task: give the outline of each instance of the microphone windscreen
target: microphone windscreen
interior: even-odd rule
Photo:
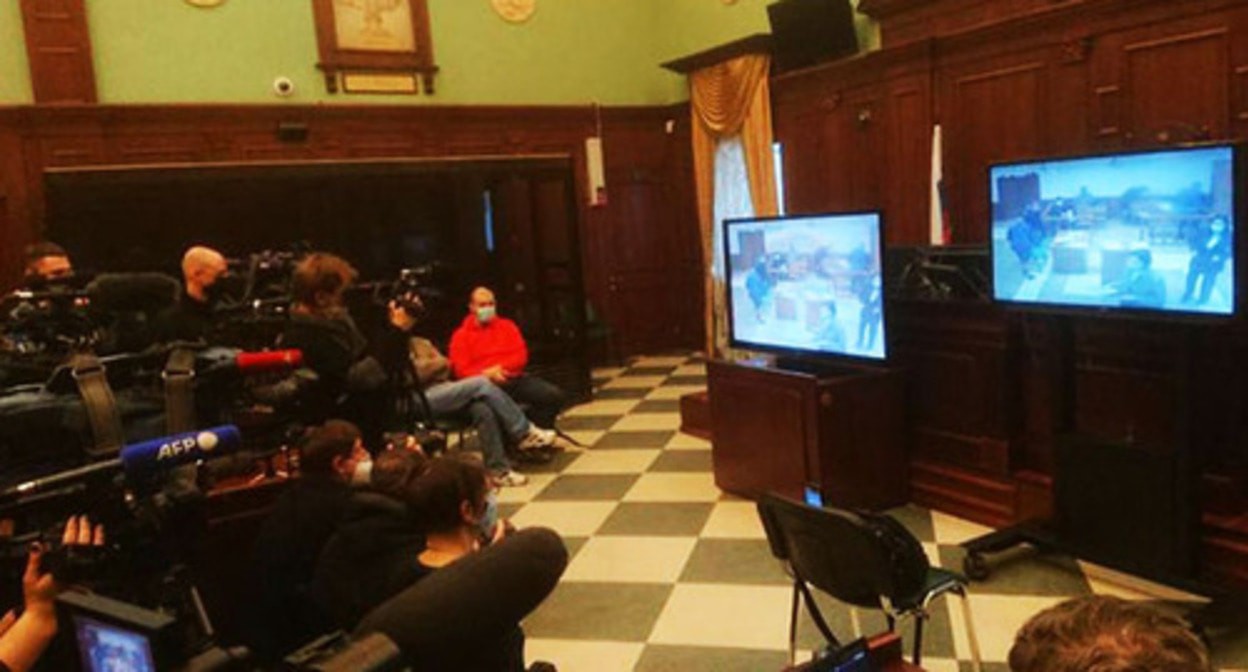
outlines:
[[[98,275],[87,287],[86,291],[93,307],[108,312],[145,312],[154,313],[167,309],[176,303],[181,288],[177,280],[165,274],[147,272],[148,273],[119,273]]]
[[[120,459],[124,470],[129,474],[139,474],[168,469],[179,465],[230,453],[239,449],[242,443],[241,436],[237,427],[233,425],[225,425],[211,428],[162,437],[124,446],[120,453]]]
[[[262,373],[278,371],[286,371],[301,366],[303,362],[303,356],[301,351],[296,349],[286,349],[260,352],[240,352],[235,359],[236,366],[241,373]]]

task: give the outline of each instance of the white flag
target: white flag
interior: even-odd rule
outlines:
[[[943,197],[942,133],[940,124],[936,124],[933,128],[932,139],[930,213],[929,238],[931,246],[946,244],[945,215]]]

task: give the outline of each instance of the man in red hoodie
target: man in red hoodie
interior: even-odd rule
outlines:
[[[449,355],[455,379],[482,374],[502,388],[518,403],[527,406],[530,420],[541,427],[554,427],[555,419],[566,403],[566,396],[558,387],[544,380],[524,373],[528,358],[528,350],[522,334],[514,321],[496,315],[496,303],[494,293],[486,287],[478,287],[470,294],[469,313],[454,333],[450,342]]]

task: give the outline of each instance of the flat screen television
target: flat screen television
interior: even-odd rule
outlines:
[[[1236,314],[1236,147],[1230,143],[992,165],[989,169],[992,213],[991,240],[994,297],[997,301],[1037,307],[1220,317]]]
[[[725,225],[726,273],[730,338],[733,347],[793,354],[885,360],[886,352],[882,283],[881,216],[876,212],[726,220]]]

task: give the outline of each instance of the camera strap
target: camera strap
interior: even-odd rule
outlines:
[[[190,349],[176,346],[170,353],[161,375],[164,389],[166,424],[167,431],[171,434],[190,431],[196,429],[197,420],[195,408],[194,385],[196,353]]]
[[[105,368],[94,354],[80,353],[73,356],[69,362],[71,373],[84,404],[91,427],[94,444],[88,451],[91,456],[113,455],[119,452],[124,442],[121,419],[113,393],[107,379]]]

